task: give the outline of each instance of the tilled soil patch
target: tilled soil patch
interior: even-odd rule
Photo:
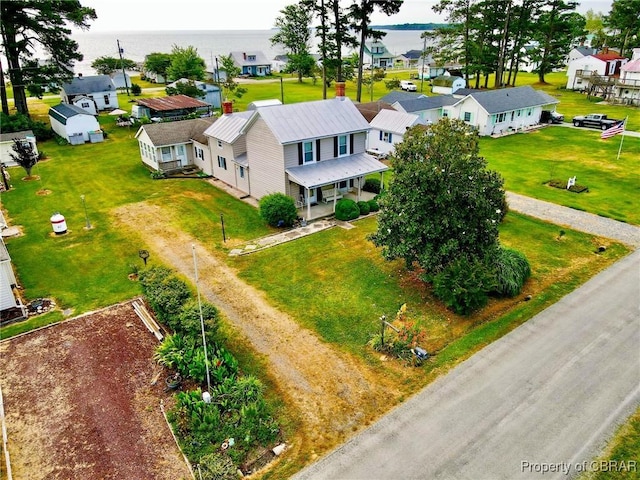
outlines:
[[[130,304],[126,303],[2,342],[0,346],[0,384],[3,394],[12,468],[15,479],[128,479],[145,480],[190,478],[190,473],[174,441],[160,409],[160,400],[167,398],[162,381],[152,385],[160,372],[152,359],[157,340],[143,325]]]

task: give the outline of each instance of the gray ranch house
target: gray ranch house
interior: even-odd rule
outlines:
[[[318,203],[331,204],[334,210],[336,200],[349,193],[359,199],[366,175],[384,172],[389,168],[366,152],[366,141],[370,126],[349,98],[344,97],[344,84],[337,84],[338,95],[335,99],[261,107],[253,111],[231,113],[229,102],[223,106],[226,113],[204,133],[209,139],[215,177],[257,199],[272,193],[279,192],[292,197],[299,208],[306,208],[306,219],[311,218],[311,206]]]

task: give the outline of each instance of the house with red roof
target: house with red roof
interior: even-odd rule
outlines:
[[[600,94],[605,97],[611,95],[617,78],[619,78],[622,66],[626,64],[628,59],[622,57],[616,52],[606,49],[600,53],[586,56],[574,60],[569,63],[567,73],[568,78],[566,88],[571,90],[586,91],[590,93]]]
[[[634,48],[632,59],[627,63],[621,67],[620,75],[618,81],[615,91],[615,102],[629,105],[640,106],[640,48]]]

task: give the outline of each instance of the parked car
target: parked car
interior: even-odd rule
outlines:
[[[545,123],[552,124],[550,123],[559,124],[564,121],[564,116],[558,112],[554,111],[543,110],[541,116],[540,123]]]
[[[587,127],[598,128],[602,130],[606,130],[621,120],[612,119],[608,118],[606,114],[589,114],[584,116],[577,116],[573,117],[572,122],[574,126],[579,127]]]
[[[417,92],[417,87],[413,82],[405,80],[400,81],[400,86],[402,90],[415,92],[416,90]]]

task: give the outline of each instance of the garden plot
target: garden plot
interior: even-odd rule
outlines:
[[[0,384],[4,398],[8,443],[14,479],[166,479],[189,478],[190,473],[174,441],[160,409],[160,401],[170,396],[164,392],[164,378],[152,359],[157,340],[145,327],[134,311],[130,302],[5,341],[0,344]]]

